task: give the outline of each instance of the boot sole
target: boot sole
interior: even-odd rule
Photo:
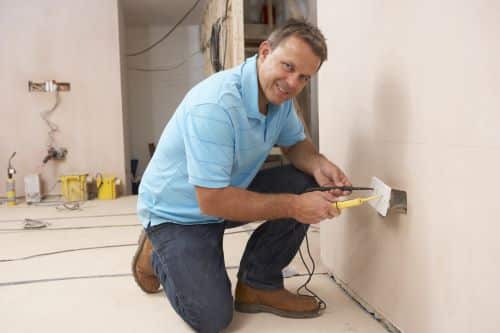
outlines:
[[[137,262],[141,252],[142,252],[147,236],[145,231],[143,230],[142,229],[138,242],[138,246],[132,260],[131,266],[132,272],[132,274],[136,283],[140,288],[140,289],[146,293],[151,294],[157,293],[161,292],[161,288],[155,291],[148,290],[143,287],[140,282],[137,274],[136,267]]]
[[[235,310],[239,312],[246,313],[261,313],[259,312],[271,313],[282,317],[303,319],[306,318],[314,318],[319,316],[322,314],[318,311],[306,312],[293,312],[279,309],[264,305],[256,304],[247,304],[243,303],[235,302]]]

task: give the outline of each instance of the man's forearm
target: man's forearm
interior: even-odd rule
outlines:
[[[295,194],[268,194],[258,193],[234,187],[229,187],[221,189],[197,188],[198,201],[202,212],[209,215],[223,218],[227,220],[247,222],[248,221],[269,220],[292,217],[293,215],[293,202],[296,196]]]
[[[313,175],[319,169],[320,165],[320,161],[323,157],[317,150],[313,143],[308,139],[306,139],[288,148],[282,148],[283,152],[287,158],[295,167],[304,172],[308,174]]]

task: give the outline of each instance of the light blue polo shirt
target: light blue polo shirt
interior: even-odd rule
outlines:
[[[201,212],[196,198],[195,186],[210,188],[238,187],[247,188],[259,170],[274,145],[287,147],[305,139],[304,130],[290,100],[278,105],[269,104],[267,115],[260,114],[258,106],[258,84],[256,62],[257,57],[254,56],[235,68],[214,74],[195,86],[189,91],[164,129],[154,154],[144,173],[139,187],[138,204],[138,214],[144,226],[170,222],[182,224],[201,224],[222,222],[221,218],[206,215]]]

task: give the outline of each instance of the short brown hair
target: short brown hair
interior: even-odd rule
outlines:
[[[269,35],[268,40],[272,49],[278,46],[284,40],[291,36],[297,36],[308,44],[311,48],[314,54],[320,58],[322,64],[327,58],[327,46],[325,37],[319,29],[310,23],[304,20],[294,19],[290,19],[281,26],[276,29]]]

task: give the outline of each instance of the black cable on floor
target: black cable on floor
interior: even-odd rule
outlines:
[[[116,225],[105,225],[85,226],[65,227],[51,228],[47,227],[43,228],[0,228],[0,233],[9,233],[24,232],[31,231],[29,232],[40,231],[47,231],[68,230],[72,230],[95,229],[117,228],[130,227],[143,227],[139,224],[118,224]]]
[[[44,221],[51,220],[63,220],[80,219],[93,218],[110,217],[131,216],[137,216],[137,212],[130,212],[132,213],[128,213],[106,214],[92,215],[70,216],[48,217],[43,218],[39,218],[36,220],[46,220]],[[14,219],[0,220],[0,223],[4,223],[23,222],[25,221],[25,218],[21,219]]]
[[[315,293],[311,290],[307,286],[311,280],[315,270],[315,263],[310,252],[308,236],[306,232],[305,236],[307,252],[310,259],[312,263],[312,269],[309,268],[304,259],[300,247],[299,248],[299,254],[301,259],[308,274],[308,278],[296,291],[297,295],[308,296],[313,296],[317,300],[319,304],[320,310],[324,310],[327,306],[326,302]],[[304,288],[310,294],[308,295],[300,292]]]
[[[79,248],[61,250],[57,251],[41,253],[36,254],[28,256],[16,258],[0,259],[0,263],[4,262],[8,262],[25,260],[34,258],[39,257],[71,252],[99,249],[110,248],[130,246],[136,246],[138,243],[128,243],[124,244],[110,245]],[[119,225],[97,226],[91,226],[73,227],[63,228],[41,229],[38,230],[56,230],[89,229],[96,228],[123,227],[129,227],[131,226],[136,227],[142,225],[132,225],[127,224],[123,225]],[[239,231],[227,232],[224,234],[229,234],[248,233],[246,232],[255,230],[256,229],[248,229]],[[24,229],[20,229],[16,230],[12,229],[14,232],[19,231],[25,231]],[[5,231],[5,229],[0,229],[0,231]],[[7,229],[10,231],[11,229]]]
[[[0,259],[0,263],[5,262],[21,261],[34,258],[53,255],[64,253],[82,251],[92,250],[99,249],[114,248],[134,246],[138,246],[136,242],[132,243],[120,244],[112,245],[96,246],[70,249],[41,253],[23,257],[3,259]]]
[[[299,246],[299,254],[305,268],[306,268],[307,274],[296,274],[289,277],[308,276],[307,280],[297,289],[296,294],[301,295],[312,296],[317,299],[321,310],[326,309],[327,305],[325,301],[321,298],[307,286],[311,280],[313,275],[328,274],[326,273],[315,273],[315,263],[310,251],[308,236],[306,232],[305,236],[307,253],[312,263],[312,268],[311,270],[305,261]],[[99,249],[125,247],[132,246],[137,246],[137,243],[133,243],[88,247],[82,248],[68,249],[43,253],[22,257],[16,258],[0,259],[0,263],[5,262],[21,261],[38,257],[53,255],[64,253]],[[12,282],[0,283],[0,286],[7,286],[32,283],[66,280],[89,278],[111,277],[122,276],[128,276],[132,274],[111,274],[109,275],[101,275],[48,279],[32,280]],[[62,228],[38,229],[39,230],[62,230],[100,228],[112,227],[135,226],[141,226],[139,225],[128,225],[87,226]],[[246,233],[253,229],[249,229],[245,230],[242,230],[230,232],[225,232],[225,234],[229,234]],[[228,266],[227,269],[235,269],[240,268],[237,266]],[[301,293],[301,289],[305,289],[310,295]]]
[[[132,273],[126,273],[124,274],[102,274],[98,275],[76,276],[70,277],[52,278],[40,279],[5,282],[0,283],[0,287],[13,286],[20,285],[37,283],[50,282],[70,280],[88,279],[103,278],[110,278],[117,277],[132,276]]]
[[[65,277],[47,278],[41,279],[25,280],[6,282],[0,282],[0,287],[4,287],[22,285],[29,284],[42,283],[62,281],[70,280],[93,279],[107,278],[124,277],[130,277],[133,275],[130,273],[118,273],[116,274],[103,274],[89,275],[77,276]],[[226,269],[238,269],[240,266],[227,266]],[[288,277],[288,278],[304,276],[309,274],[298,274],[293,276]],[[313,275],[328,275],[328,273],[317,273]]]
[[[46,231],[67,230],[71,230],[94,229],[116,228],[127,227],[144,227],[140,224],[117,224],[115,225],[106,225],[84,226],[68,227],[48,228],[48,224],[46,228],[0,228],[0,233],[11,233],[29,231]],[[246,230],[227,232],[224,233],[225,235],[243,233],[247,233],[256,229],[246,229]]]

